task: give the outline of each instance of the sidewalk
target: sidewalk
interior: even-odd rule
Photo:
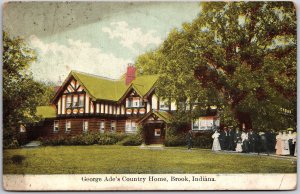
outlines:
[[[41,142],[39,141],[32,141],[20,147],[25,148],[32,148],[37,147],[41,145]]]
[[[244,155],[259,156],[266,156],[278,158],[287,159],[293,160],[297,160],[297,157],[296,156],[284,155],[277,155],[273,153],[270,153],[269,155],[265,153],[244,153],[232,151],[228,151],[222,150],[223,151],[215,152],[216,154],[220,153],[237,154]]]

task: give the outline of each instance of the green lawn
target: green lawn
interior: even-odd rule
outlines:
[[[91,173],[95,174],[108,173],[141,173],[145,174],[166,173],[296,173],[296,161],[271,157],[222,153],[214,153],[209,150],[195,149],[189,152],[184,148],[167,148],[163,150],[147,150],[136,147],[112,146],[98,146],[63,146],[51,147],[51,146],[26,149],[14,149],[4,150],[3,166],[4,174],[78,174],[83,173],[87,174]],[[20,156],[24,156],[23,160],[20,160]]]

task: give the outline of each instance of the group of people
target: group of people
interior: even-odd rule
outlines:
[[[232,127],[224,127],[223,131],[216,130],[212,136],[213,140],[212,151],[219,151],[223,150],[240,152],[247,153],[251,152],[254,153],[259,153],[264,152],[269,155],[269,143],[265,132],[259,132],[257,133],[250,129],[247,131],[243,127],[242,131],[238,130],[233,130]],[[276,137],[276,143],[275,147],[277,155],[287,155],[296,156],[296,136],[297,138],[296,132],[292,133],[293,129],[289,128],[291,129],[287,132],[280,132]]]
[[[279,132],[277,136],[276,137],[276,143],[275,147],[276,151],[276,155],[286,155],[297,156],[296,150],[297,151],[296,145],[297,133],[295,132],[291,132],[294,130],[290,128],[288,131]]]
[[[268,150],[267,140],[264,132],[255,133],[251,128],[248,132],[244,127],[241,132],[239,129],[235,130],[234,131],[232,127],[224,127],[224,130],[220,131],[216,130],[212,136],[213,140],[213,144],[212,149],[214,151],[218,151],[223,150],[241,152],[247,153],[252,152],[265,152],[269,155],[269,148]]]

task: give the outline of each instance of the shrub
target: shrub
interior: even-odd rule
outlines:
[[[187,135],[183,134],[177,134],[175,135],[170,135],[166,136],[165,142],[165,146],[183,146],[187,145],[186,137],[185,136]]]
[[[121,133],[105,133],[103,134],[99,134],[97,137],[97,144],[102,145],[112,145],[117,143],[118,142],[123,140],[126,136],[125,134]]]
[[[129,134],[131,135],[127,135],[123,140],[119,142],[120,145],[127,146],[136,146],[141,145],[143,141],[142,137],[138,134]]]
[[[4,149],[15,149],[19,148],[19,145],[18,140],[13,138],[13,139],[4,140],[6,139],[3,140],[3,145]]]
[[[187,133],[183,132],[177,132],[181,130],[176,129],[178,128],[171,127],[173,128],[169,127],[165,129],[167,130],[166,131],[165,146],[187,146]],[[193,147],[203,148],[207,149],[212,147],[213,140],[211,137],[213,133],[214,132],[208,131],[206,132],[194,132],[193,143]]]
[[[207,149],[211,149],[212,147],[213,141],[212,136],[213,132],[209,132],[209,131],[207,132],[199,132],[194,134],[193,145],[195,147],[197,147]]]

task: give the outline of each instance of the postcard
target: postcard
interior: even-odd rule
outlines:
[[[185,2],[155,1],[105,1],[6,1],[3,6],[3,189],[9,191],[108,191],[177,190],[295,190],[297,183],[297,87],[296,83],[297,61],[297,30],[296,7],[293,2],[251,1],[221,1],[215,2],[189,1]]]

